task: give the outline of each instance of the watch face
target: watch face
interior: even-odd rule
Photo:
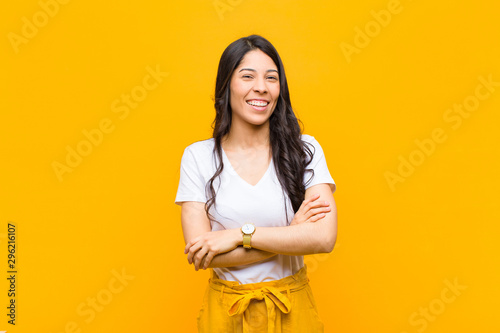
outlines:
[[[250,234],[254,232],[255,228],[255,226],[251,224],[246,224],[242,226],[242,231],[246,234]]]

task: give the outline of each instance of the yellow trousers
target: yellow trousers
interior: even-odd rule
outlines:
[[[316,304],[309,283],[306,265],[295,274],[276,281],[246,284],[219,279],[216,273],[211,268],[211,276],[204,297],[202,306],[197,319],[198,331],[202,333],[275,333],[279,332],[300,333],[324,333],[324,327],[318,315]]]

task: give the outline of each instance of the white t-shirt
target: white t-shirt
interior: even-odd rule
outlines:
[[[252,186],[240,177],[233,168],[223,150],[224,170],[214,182],[214,188],[217,192],[216,201],[216,207],[212,206],[210,212],[216,220],[211,224],[212,231],[235,228],[239,228],[246,223],[254,223],[256,227],[274,227],[287,226],[293,218],[294,214],[291,202],[280,186],[272,160],[266,172],[256,185]],[[205,186],[216,171],[216,162],[213,154],[214,138],[196,142],[185,148],[181,162],[179,186],[175,200],[176,204],[187,201],[205,202],[208,200],[206,195]],[[231,267],[213,269],[222,280],[237,281],[242,284],[263,282],[280,279],[294,274],[303,267],[303,256],[278,255],[256,263]],[[314,185],[322,183],[333,184],[333,193],[336,189],[336,185],[329,172],[321,146],[314,137],[303,134],[301,140],[311,143],[314,147],[312,151],[314,155],[312,161],[305,169],[314,169],[314,176],[306,186],[306,189]],[[306,171],[304,177],[304,183],[311,177],[311,173]],[[287,202],[288,222],[285,213],[284,194]]]

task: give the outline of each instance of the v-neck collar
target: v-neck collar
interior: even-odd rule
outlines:
[[[273,165],[273,160],[272,155],[268,166],[268,167],[266,171],[260,179],[255,185],[252,185],[242,178],[236,171],[233,167],[230,161],[223,148],[221,147],[222,152],[224,161],[224,164],[228,166],[231,173],[233,174],[248,186],[252,188],[256,188],[268,175]]]

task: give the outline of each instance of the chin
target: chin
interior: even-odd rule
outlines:
[[[247,123],[253,126],[260,127],[258,126],[262,126],[268,123],[268,119],[267,119],[263,121],[247,121]]]
[[[246,123],[247,122],[255,126],[259,126],[264,125],[269,122],[270,116],[271,115],[257,115],[259,116],[250,117],[246,119]]]

